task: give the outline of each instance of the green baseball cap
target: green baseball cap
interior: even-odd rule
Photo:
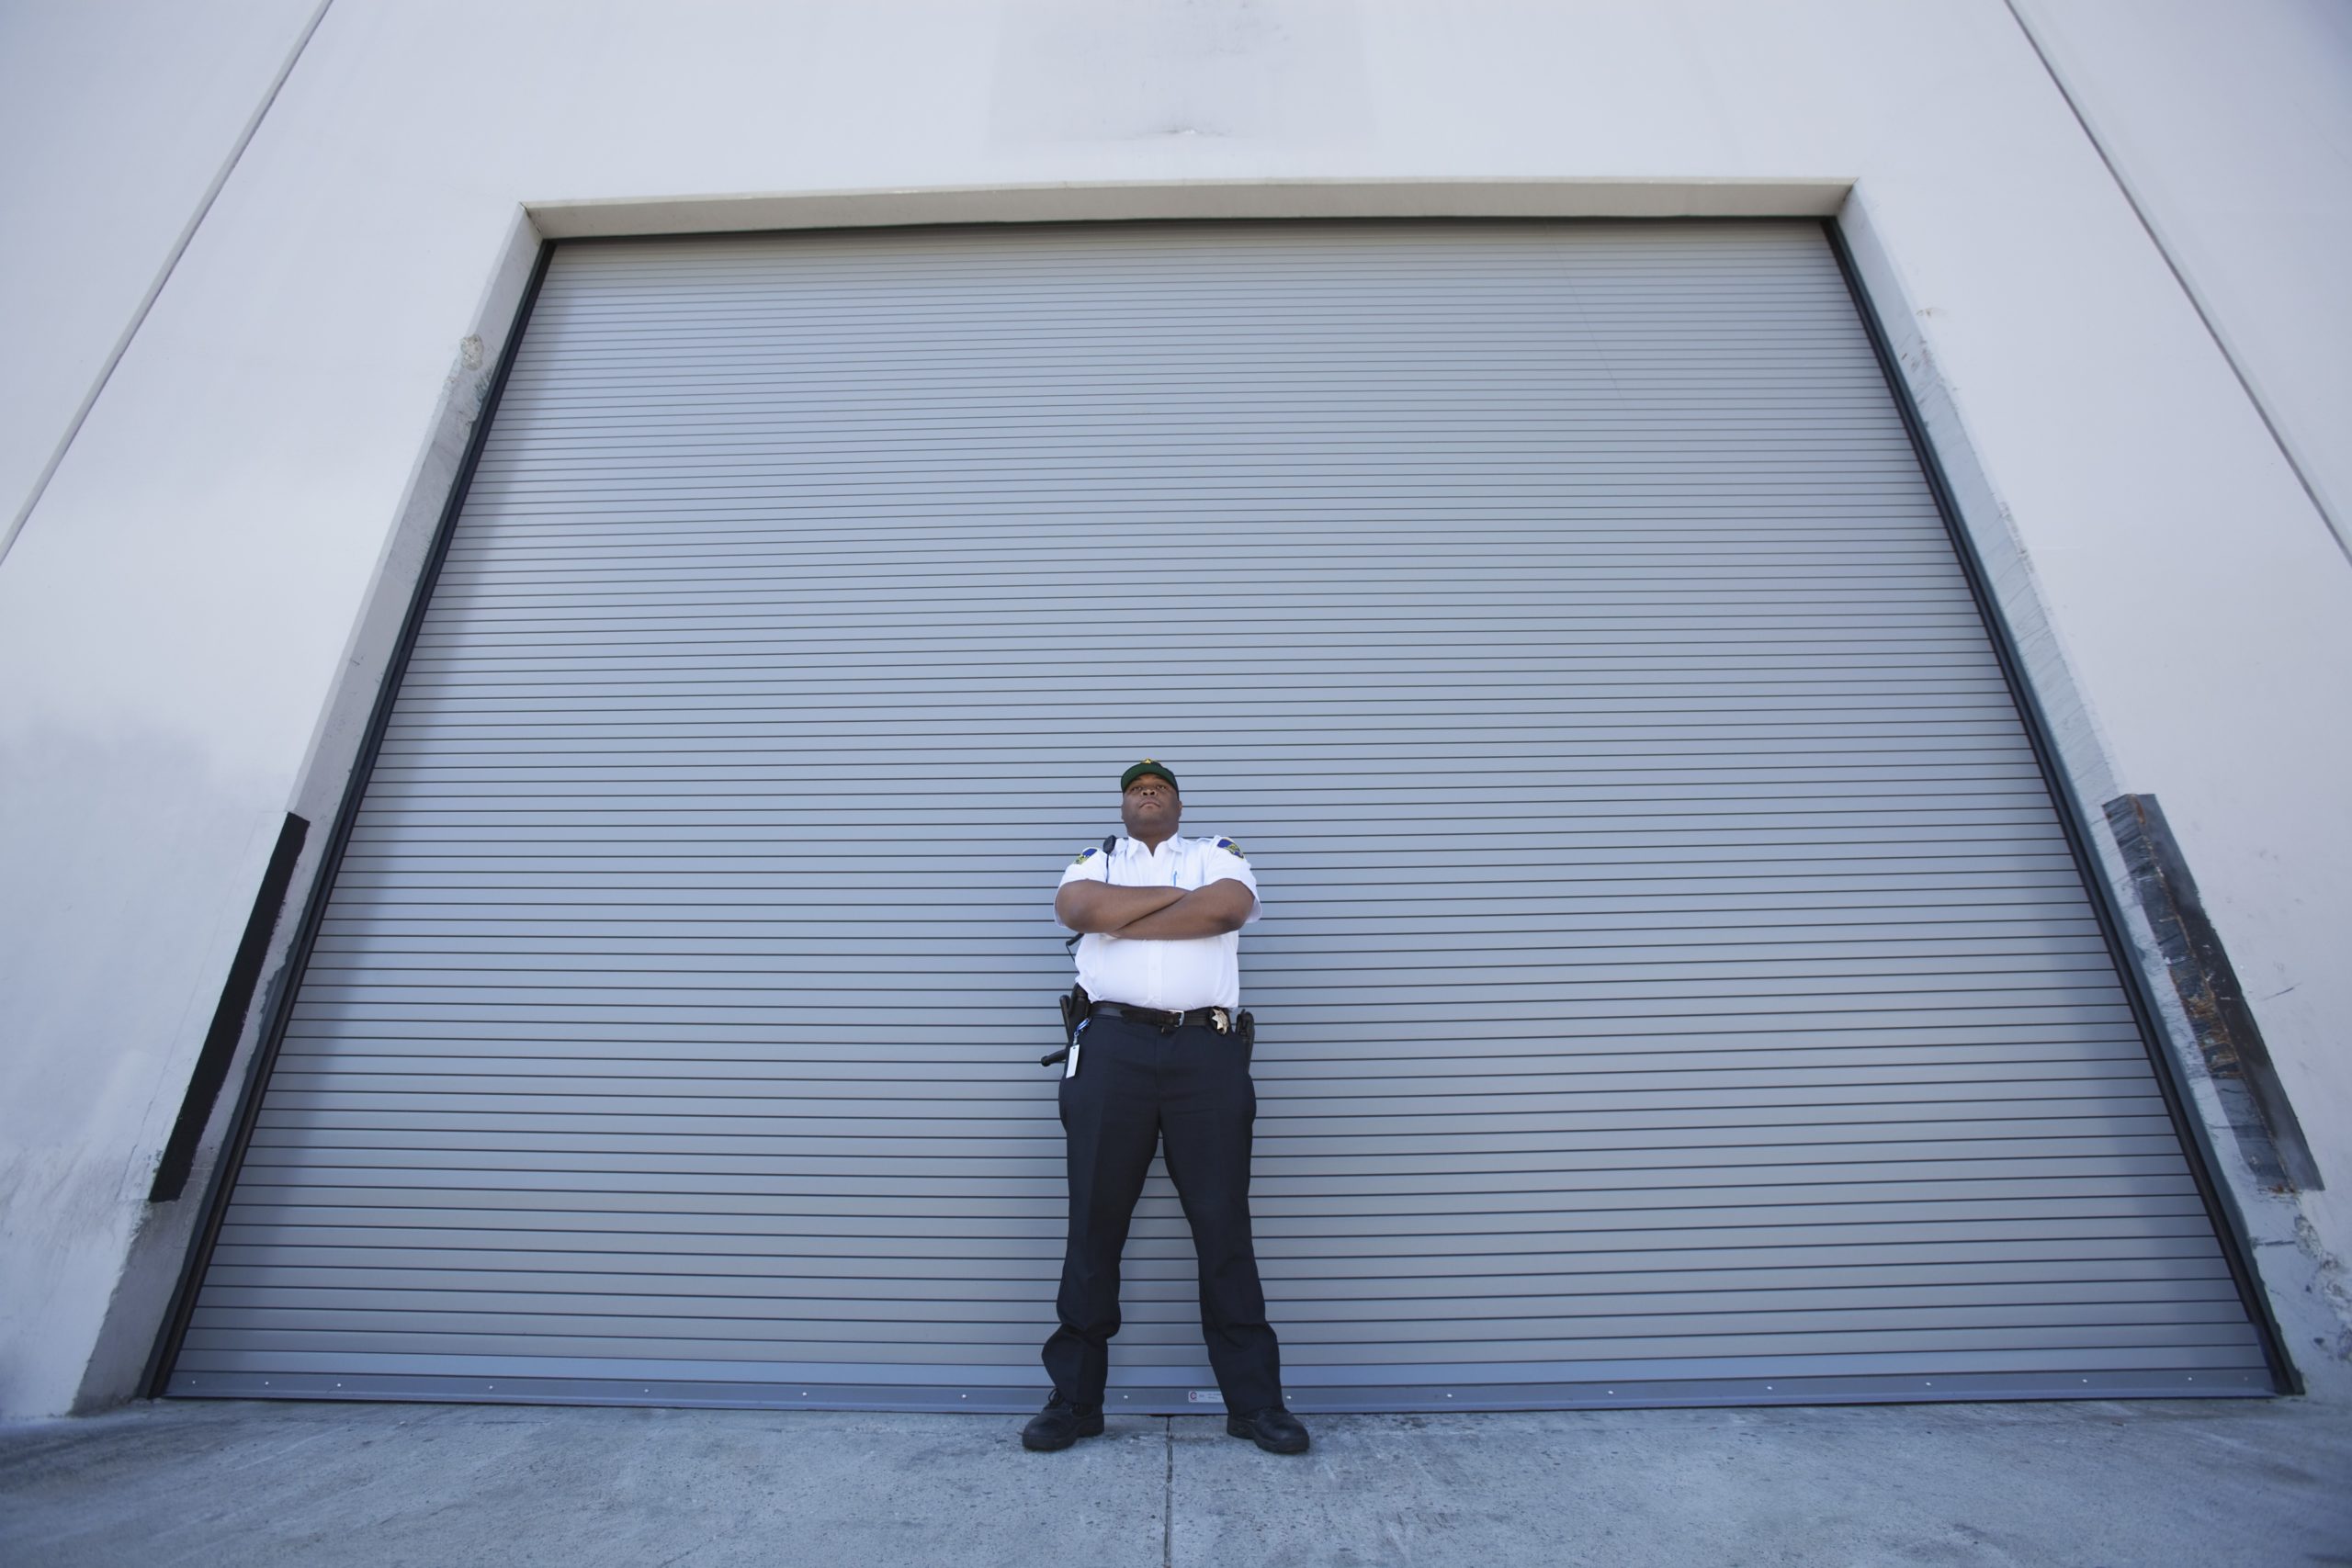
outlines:
[[[1122,794],[1139,778],[1147,775],[1158,777],[1165,781],[1173,788],[1182,789],[1173,773],[1164,765],[1154,760],[1148,758],[1125,770],[1119,780]]]

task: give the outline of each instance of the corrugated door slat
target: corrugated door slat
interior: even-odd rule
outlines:
[[[1245,987],[1262,1021],[1256,1216],[1294,1401],[1306,1408],[2263,1391],[2269,1382],[2016,710],[1834,259],[1812,225],[1294,225],[796,236],[564,246],[538,299],[376,765],[172,1385],[179,1393],[1025,1407],[1057,1269],[1061,1182],[1047,1049],[1067,967],[1046,907],[1060,864],[1114,822],[1116,771],[1145,753],[1178,765],[1193,829],[1238,836],[1262,869],[1269,913],[1245,942]],[[1114,1400],[1159,1411],[1206,1387],[1182,1217],[1157,1173],[1136,1220]]]

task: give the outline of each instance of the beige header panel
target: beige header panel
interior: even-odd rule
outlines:
[[[1826,217],[1836,214],[1854,183],[1849,177],[1782,179],[1352,180],[1117,183],[887,189],[530,202],[525,207],[539,231],[549,239],[964,223],[1204,219]]]

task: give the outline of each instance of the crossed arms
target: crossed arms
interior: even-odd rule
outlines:
[[[1179,940],[1217,935],[1239,930],[1254,908],[1255,896],[1244,883],[1228,877],[1189,891],[1169,886],[1119,886],[1084,879],[1064,885],[1055,896],[1056,915],[1067,928],[1083,933],[1113,934],[1124,938]]]

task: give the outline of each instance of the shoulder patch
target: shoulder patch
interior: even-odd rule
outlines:
[[[1238,843],[1228,838],[1220,838],[1216,840],[1216,846],[1232,854],[1237,858],[1246,860],[1246,856]]]
[[[1091,859],[1098,857],[1102,852],[1099,846],[1091,846],[1082,851],[1072,862],[1072,865],[1082,865],[1088,863]]]

